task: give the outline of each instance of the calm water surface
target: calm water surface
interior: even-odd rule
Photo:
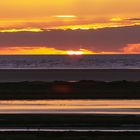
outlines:
[[[140,69],[140,55],[88,55],[76,56],[50,55],[32,55],[28,56],[24,55],[11,55],[13,56],[7,55],[0,55],[0,69]]]
[[[122,114],[140,114],[140,100],[21,100],[2,100],[4,101],[0,101],[0,113],[8,113],[6,114],[15,113],[19,114],[30,113],[40,113],[45,114],[49,113],[56,114],[72,114],[70,113],[79,114]]]

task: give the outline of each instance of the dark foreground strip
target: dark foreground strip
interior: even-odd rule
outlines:
[[[139,140],[140,138],[140,133],[138,132],[120,132],[116,133],[112,132],[0,132],[0,140],[33,140],[126,140]]]

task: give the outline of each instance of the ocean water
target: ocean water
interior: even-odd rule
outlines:
[[[13,55],[9,56],[5,55],[1,55],[0,58],[0,69],[140,69],[140,55],[89,55],[73,56],[51,55],[33,55],[29,56],[17,55]]]

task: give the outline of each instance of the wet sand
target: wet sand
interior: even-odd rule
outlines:
[[[101,114],[103,115],[95,114],[42,114],[0,114],[0,125],[1,123],[0,129],[43,129],[57,129],[55,130],[64,129],[69,129],[74,130],[78,129],[82,130],[106,130],[104,129],[111,130],[126,130],[124,131],[131,130],[140,130],[140,116],[138,115],[117,115]]]
[[[28,140],[26,139],[33,140],[47,140],[45,139],[52,140],[92,140],[96,139],[101,140],[132,140],[139,140],[140,138],[140,133],[138,132],[120,132],[116,133],[112,132],[105,133],[101,132],[1,132],[0,135],[0,139],[2,140],[9,139],[10,136],[10,140]]]
[[[125,115],[140,115],[140,100],[7,100],[3,101],[0,101],[0,114],[44,114],[57,114],[76,114],[74,115],[81,114],[85,114],[92,115],[99,114],[118,115],[116,114]]]
[[[75,70],[76,69],[54,70],[56,69],[52,70],[28,70],[22,69],[16,70],[13,69],[9,70],[0,70],[0,82],[10,82],[29,81],[56,81],[54,80],[61,81],[73,81],[86,80],[105,81],[118,81],[122,80],[135,81],[139,81],[140,79],[140,70],[138,69],[129,69],[125,70],[117,69],[103,69],[97,70],[99,69],[92,70],[82,69],[84,70],[79,69]]]

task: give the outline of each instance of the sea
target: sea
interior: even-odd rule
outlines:
[[[80,55],[76,56],[72,55],[0,55],[0,69],[140,69],[140,56],[139,54],[135,55],[131,54],[116,55]]]

